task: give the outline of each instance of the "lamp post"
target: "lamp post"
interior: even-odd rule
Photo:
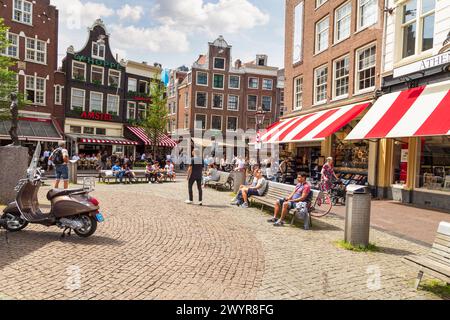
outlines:
[[[260,139],[260,131],[261,127],[264,122],[265,116],[266,116],[266,112],[261,108],[263,107],[259,107],[258,110],[255,115],[256,121],[256,137],[257,159],[257,163],[260,168],[260,151],[262,143]]]

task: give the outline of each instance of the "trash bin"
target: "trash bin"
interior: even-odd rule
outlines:
[[[237,194],[239,192],[240,188],[240,186],[245,184],[245,179],[246,177],[245,172],[237,171],[238,172],[234,172],[232,176],[234,181],[233,190],[233,192]]]
[[[363,246],[367,247],[369,244],[370,222],[371,204],[371,193],[369,187],[357,185],[349,185],[347,188],[345,227],[345,241],[355,246]]]
[[[68,166],[69,164],[69,182],[73,184],[77,184],[78,182],[77,165],[78,160],[70,160]]]

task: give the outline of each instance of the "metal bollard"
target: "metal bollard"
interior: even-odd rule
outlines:
[[[345,224],[345,241],[355,246],[362,246],[366,247],[369,245],[370,227],[371,201],[371,193],[368,187],[356,185],[349,185],[347,188],[346,211]]]

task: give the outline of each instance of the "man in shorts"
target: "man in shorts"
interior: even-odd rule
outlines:
[[[62,141],[58,143],[58,149],[54,150],[49,159],[54,163],[55,167],[56,182],[55,183],[55,189],[59,189],[59,185],[61,178],[64,182],[64,189],[68,189],[69,185],[69,173],[68,168],[69,156],[68,152],[66,148],[66,142]]]

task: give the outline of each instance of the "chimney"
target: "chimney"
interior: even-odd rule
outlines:
[[[239,59],[235,61],[235,67],[236,69],[240,69],[242,66],[242,61]]]

